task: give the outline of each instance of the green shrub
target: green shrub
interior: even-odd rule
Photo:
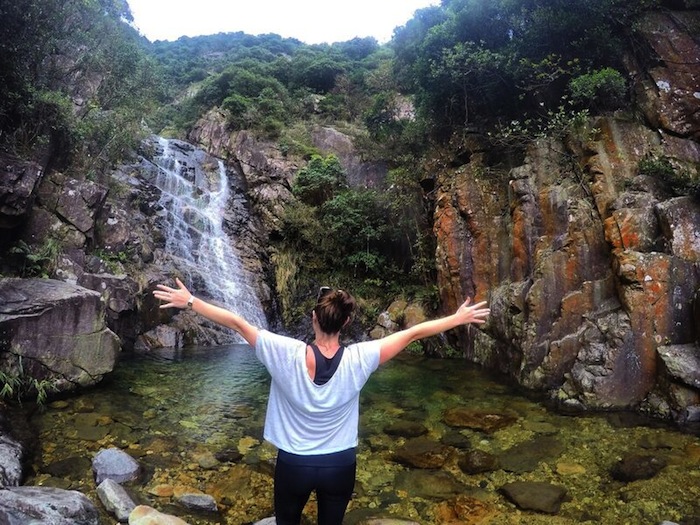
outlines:
[[[25,399],[33,397],[38,405],[42,405],[46,402],[50,391],[55,391],[55,387],[51,381],[47,380],[40,380],[30,377],[25,374],[22,364],[22,357],[18,356],[18,369],[16,373],[4,371],[0,371],[0,400],[15,400],[20,403]]]
[[[612,110],[620,108],[624,103],[627,89],[625,80],[620,72],[610,67],[605,68],[582,75],[571,80],[569,84],[569,88],[572,100],[577,105],[593,109],[602,110]]]
[[[343,170],[338,159],[335,155],[329,155],[325,158],[319,155],[314,155],[306,166],[298,171],[292,189],[295,196],[306,204],[316,206],[320,205],[332,198],[337,192],[345,186]]]
[[[662,156],[649,155],[640,160],[638,167],[640,174],[650,176],[662,181],[667,188],[677,196],[692,196],[696,198],[700,198],[700,178],[697,174],[693,175],[689,170],[675,165],[668,157]]]
[[[48,238],[45,243],[39,246],[31,245],[22,240],[18,241],[15,245],[10,248],[9,253],[13,259],[12,263],[17,269],[18,276],[25,278],[38,277],[46,278],[50,277],[56,268],[58,257],[61,251],[60,243],[56,239]]]

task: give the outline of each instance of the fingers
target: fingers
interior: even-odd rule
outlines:
[[[179,278],[176,277],[175,280],[180,290],[182,290],[186,292],[188,291],[186,287]]]
[[[157,289],[152,292],[154,297],[161,301],[165,301],[164,304],[159,305],[159,309],[176,308],[182,307],[175,303],[177,303],[176,299],[179,299],[180,295],[188,293],[187,289],[179,278],[175,278],[177,289],[163,284],[156,284]]]

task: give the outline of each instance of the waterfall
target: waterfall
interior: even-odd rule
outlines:
[[[163,152],[152,159],[158,168],[154,184],[161,190],[160,204],[163,211],[163,233],[166,239],[165,248],[180,271],[184,273],[189,282],[204,286],[205,290],[192,290],[195,294],[199,292],[232,311],[242,316],[252,324],[265,329],[267,323],[263,308],[252,284],[253,277],[241,264],[240,259],[224,229],[224,218],[229,197],[229,183],[224,163],[187,143],[158,137],[158,143]]]

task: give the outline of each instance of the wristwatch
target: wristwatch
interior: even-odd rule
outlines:
[[[188,309],[192,309],[195,298],[193,295],[191,295],[187,302],[187,307]]]

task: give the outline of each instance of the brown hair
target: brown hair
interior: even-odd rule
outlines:
[[[353,296],[342,290],[334,290],[322,288],[314,310],[320,327],[323,332],[329,334],[338,333],[351,317],[356,307],[356,302]]]

